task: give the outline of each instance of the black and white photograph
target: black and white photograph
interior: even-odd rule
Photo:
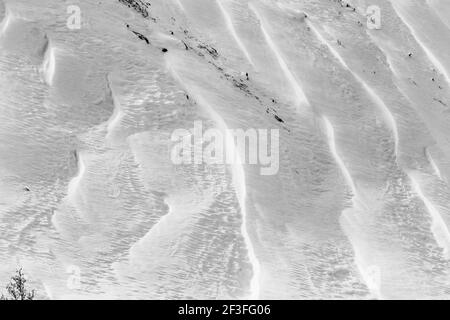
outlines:
[[[185,301],[169,312],[191,319],[214,319],[214,315],[240,315],[252,319],[274,313],[275,301],[346,300],[450,300],[450,0],[0,0],[0,300],[106,300]],[[207,301],[234,301],[217,309],[208,306]],[[189,305],[189,301],[205,301],[204,306]]]

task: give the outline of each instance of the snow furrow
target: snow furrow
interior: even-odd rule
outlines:
[[[232,154],[236,159],[231,166],[232,175],[233,179],[233,183],[238,201],[240,206],[242,218],[241,233],[247,248],[248,256],[253,271],[253,275],[250,284],[250,295],[247,299],[258,299],[260,294],[260,264],[256,256],[252,242],[248,232],[248,219],[246,205],[246,201],[247,195],[245,174],[239,152],[236,148],[234,141],[229,129],[224,120],[201,94],[190,88],[185,88],[200,106],[204,108],[211,118],[226,135],[226,152]],[[169,58],[167,64],[169,70],[173,77],[181,86],[186,87],[185,81],[182,78],[172,66]]]
[[[319,32],[312,23],[308,21],[308,25],[314,33],[320,42],[324,44],[347,71],[351,73],[354,78],[361,84],[364,89],[369,95],[372,100],[379,108],[382,112],[386,122],[387,122],[394,136],[395,148],[395,156],[398,157],[399,135],[397,125],[394,117],[387,106],[375,91],[358,75],[351,70],[345,61],[341,56]]]
[[[245,46],[238,35],[234,27],[232,20],[230,16],[221,2],[223,0],[216,0],[217,3],[221,11],[226,23],[227,27],[229,31],[233,37],[239,48],[245,56],[249,63],[254,67],[254,64],[250,56],[250,55]]]
[[[259,21],[261,26],[261,30],[268,45],[278,62],[280,67],[293,89],[297,99],[298,108],[307,107],[311,106],[306,96],[297,80],[294,75],[289,68],[282,55],[280,51],[276,45],[267,31],[265,24],[261,16],[253,5],[249,3],[249,8],[252,10]]]

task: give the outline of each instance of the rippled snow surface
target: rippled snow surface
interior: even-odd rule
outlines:
[[[450,2],[446,0],[356,0],[347,2],[332,0],[148,0],[148,17],[118,1],[0,0],[0,283],[6,283],[17,266],[23,266],[40,298],[95,298],[206,299],[229,298],[297,299],[450,298]],[[264,177],[255,165],[176,165],[170,160],[171,134],[178,128],[190,129],[200,119],[206,128],[280,129],[279,173]],[[370,4],[381,8],[381,30],[367,29],[365,13]],[[67,25],[69,5],[81,8],[81,29],[70,29]]]

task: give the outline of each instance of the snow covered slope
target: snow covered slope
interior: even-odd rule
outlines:
[[[17,266],[23,266],[41,298],[245,299],[359,299],[450,298],[450,2],[445,0],[111,0],[102,1],[0,0],[0,262],[0,283],[5,283]],[[172,133],[180,129],[188,130],[201,120],[204,129],[279,130],[279,171],[271,175],[261,175],[260,167],[243,162],[210,164],[200,163],[175,164],[171,161]],[[370,5],[380,8],[381,28],[368,29],[366,11]],[[72,5],[80,8],[80,28],[73,24]],[[227,135],[226,152],[236,151]]]

